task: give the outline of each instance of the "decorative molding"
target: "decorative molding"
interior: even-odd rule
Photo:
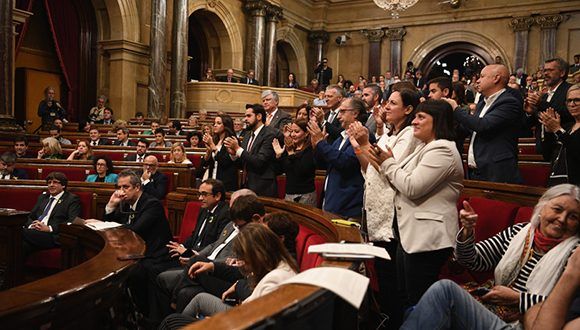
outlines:
[[[266,1],[260,0],[245,0],[243,7],[244,11],[249,14],[253,16],[265,16],[267,8],[270,6]]]
[[[564,20],[564,16],[560,14],[547,14],[549,15],[544,15],[536,17],[536,22],[540,27],[542,30],[547,29],[556,29],[560,23]]]
[[[328,42],[329,38],[329,33],[323,30],[318,30],[314,31],[311,31],[308,36],[308,38],[310,41],[321,42],[319,43],[324,43]]]
[[[377,29],[375,30],[361,30],[361,32],[365,37],[369,39],[369,42],[373,43],[373,42],[377,43],[381,41],[385,35],[385,31],[382,29]]]
[[[509,26],[511,27],[514,32],[525,31],[529,31],[529,30],[534,23],[535,21],[533,17],[529,16],[525,17],[515,17],[509,22]]]
[[[273,5],[268,5],[266,8],[266,13],[268,21],[274,22],[278,22],[283,16],[283,10],[281,7]]]
[[[391,41],[401,41],[406,34],[406,29],[403,27],[396,27],[394,28],[388,28],[385,34],[387,38]]]

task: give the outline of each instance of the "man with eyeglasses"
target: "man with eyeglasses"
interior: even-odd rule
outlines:
[[[59,246],[57,239],[60,224],[72,222],[81,212],[81,205],[79,197],[66,191],[68,180],[64,173],[58,172],[52,172],[46,177],[47,191],[39,196],[35,205],[29,214],[28,221],[25,225],[23,231],[23,249],[25,256],[34,251],[49,249],[54,248]]]
[[[167,189],[168,179],[163,173],[157,171],[158,169],[158,161],[156,157],[151,155],[145,157],[143,164],[143,170],[139,173],[141,177],[141,183],[143,187],[143,191],[150,195],[155,197],[160,200],[164,199],[167,193]]]

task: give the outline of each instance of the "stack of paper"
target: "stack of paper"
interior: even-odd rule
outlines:
[[[371,259],[375,257],[390,260],[390,257],[386,249],[367,244],[345,243],[326,243],[322,244],[309,246],[308,253],[317,253],[321,254],[326,258],[356,259]]]
[[[115,222],[106,222],[104,221],[100,222],[94,221],[96,222],[85,223],[85,227],[86,226],[94,230],[103,230],[122,226],[122,224]]]

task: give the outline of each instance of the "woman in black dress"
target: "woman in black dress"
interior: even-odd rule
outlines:
[[[201,161],[201,165],[202,171],[197,173],[202,176],[202,180],[209,178],[217,179],[222,181],[227,191],[234,191],[238,189],[238,168],[228,153],[226,148],[223,144],[224,139],[231,136],[235,136],[232,118],[226,114],[218,114],[214,120],[213,131],[213,135],[206,133],[203,137],[203,141],[206,147],[206,153]]]

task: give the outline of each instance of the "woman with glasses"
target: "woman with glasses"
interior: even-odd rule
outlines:
[[[118,178],[117,179],[117,174],[113,173],[113,165],[112,161],[108,158],[104,156],[98,156],[94,158],[93,163],[94,170],[96,171],[96,174],[92,174],[88,175],[85,181],[88,182],[95,182],[116,183]]]
[[[540,123],[546,127],[546,133],[542,142],[542,149],[544,152],[544,157],[551,159],[551,172],[548,186],[552,186],[560,183],[570,183],[580,185],[580,84],[576,84],[569,88],[566,101],[567,109],[575,120],[575,122],[561,125],[560,116],[553,108],[549,108],[544,112],[538,112]]]

